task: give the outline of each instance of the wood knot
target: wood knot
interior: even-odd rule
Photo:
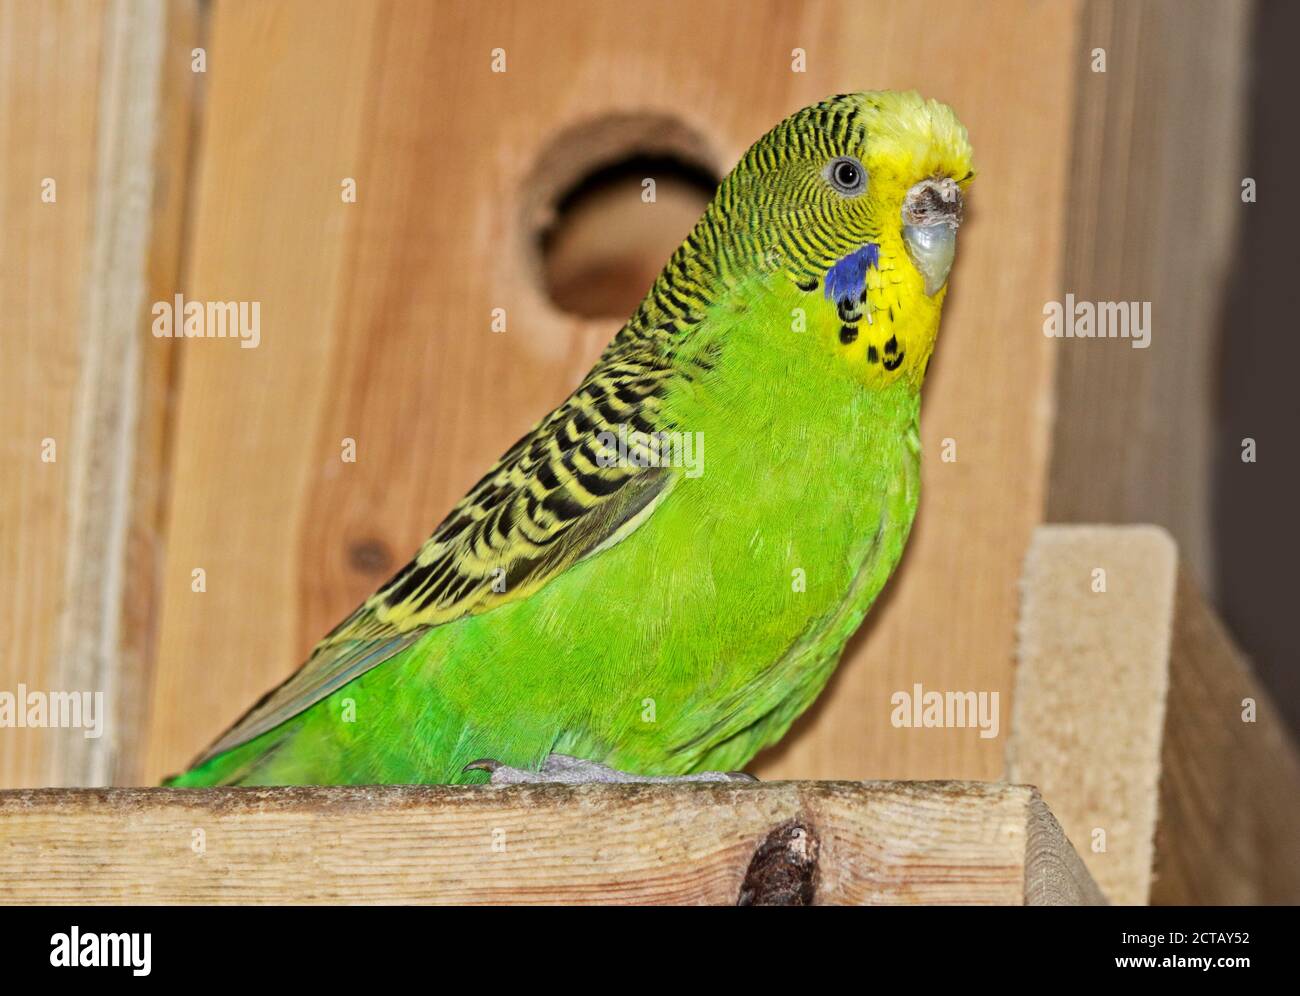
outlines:
[[[807,906],[813,903],[818,868],[819,842],[809,821],[794,818],[774,828],[760,844],[749,864],[737,902],[737,906]]]
[[[366,574],[388,573],[391,569],[393,560],[391,552],[383,542],[375,539],[363,539],[350,544],[348,551],[348,561],[353,570]]]

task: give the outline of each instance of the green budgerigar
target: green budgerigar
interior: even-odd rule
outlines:
[[[504,455],[443,520],[412,561],[325,637],[300,669],[247,713],[172,785],[623,780],[653,776],[723,777],[779,738],[817,695],[902,554],[918,502],[920,391],[934,346],[972,165],[966,132],[949,107],[912,93],[870,92],[836,96],[792,114],[754,144],[722,183],[703,215],[580,386]]]

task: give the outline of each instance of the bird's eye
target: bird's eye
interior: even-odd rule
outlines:
[[[833,160],[827,165],[826,176],[832,187],[844,196],[855,196],[860,194],[866,189],[866,171],[857,159],[850,157],[841,157]]]

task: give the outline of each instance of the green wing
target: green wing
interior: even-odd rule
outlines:
[[[688,375],[672,366],[664,335],[619,335],[576,391],[513,446],[450,512],[410,562],[321,641],[299,671],[264,697],[194,763],[199,764],[271,730],[414,643],[432,627],[530,595],[579,560],[613,544],[645,521],[676,478],[666,468],[609,462],[616,452],[605,433],[661,431],[660,404],[669,379]]]

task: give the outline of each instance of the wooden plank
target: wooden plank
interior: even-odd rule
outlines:
[[[175,256],[176,240],[156,239],[154,217],[178,216],[186,187],[169,169],[179,143],[160,116],[166,27],[194,5],[150,2],[95,4],[5,4],[3,11],[6,153],[6,217],[26,219],[10,227],[3,308],[17,327],[5,338],[4,372],[17,378],[2,395],[23,402],[5,408],[7,455],[5,499],[16,498],[0,512],[15,560],[4,566],[5,600],[19,618],[3,625],[8,641],[0,665],[0,690],[99,694],[101,735],[87,739],[82,729],[0,728],[0,784],[103,784],[115,779],[120,759],[141,741],[143,690],[131,651],[152,638],[140,606],[148,604],[151,585],[134,567],[148,567],[148,558],[132,558],[143,497],[160,484],[148,439],[160,438],[166,421],[158,380],[146,356],[149,272]],[[57,463],[40,462],[40,440],[48,435],[56,447]],[[48,176],[57,184],[53,203],[42,201],[41,181]],[[10,424],[10,412],[45,428]],[[41,560],[34,565],[24,550],[35,541]],[[40,630],[39,647],[22,637]],[[189,116],[183,100],[174,109]]]
[[[1256,681],[1247,662],[1197,588],[1188,571],[1179,576],[1171,658],[1170,686],[1163,751],[1152,903],[1232,905],[1300,903],[1300,754],[1277,707]]]
[[[1300,902],[1300,756],[1282,718],[1185,569],[1176,571],[1169,535],[1154,527],[1049,526],[1038,531],[1025,566],[1016,691],[1008,750],[1008,780],[1038,785],[1106,895],[1120,903],[1233,905]],[[1107,592],[1091,591],[1092,570],[1105,568]],[[1105,833],[1105,852],[1093,850],[1097,830]]]
[[[123,550],[130,513],[130,483],[143,300],[144,252],[148,238],[162,4],[154,3],[6,3],[0,6],[0,135],[6,239],[0,246],[0,309],[6,317],[6,332],[0,339],[0,404],[3,408],[3,486],[0,490],[0,630],[6,637],[0,660],[0,688],[9,693],[85,693],[101,696],[101,736],[87,738],[82,728],[0,728],[0,785],[102,783],[109,779],[123,723],[113,722],[121,700],[117,649],[123,600]],[[42,460],[45,438],[53,448],[53,463]]]
[[[33,2],[0,4],[0,191],[6,237],[0,240],[0,310],[6,317],[6,331],[0,338],[0,476],[0,629],[5,635],[0,655],[0,689],[15,691],[19,682],[44,689],[49,683],[57,646],[57,615],[64,587],[63,551],[69,541],[68,489],[74,462],[71,439],[81,353],[77,329],[81,313],[83,277],[79,265],[90,237],[93,201],[99,48],[102,34],[102,8]],[[13,786],[45,784],[51,740],[45,730],[0,728],[0,784]],[[41,200],[46,177],[55,181],[53,204]],[[46,438],[54,442],[54,463],[41,460]]]
[[[0,901],[19,903],[613,903],[736,904],[743,891],[749,900],[767,898],[764,869],[788,851],[807,884],[803,897],[819,904],[919,904],[923,903],[1096,904],[1104,901],[1034,789],[1023,785],[944,783],[818,783],[465,787],[363,787],[185,790],[28,791],[0,793]]]
[[[1155,527],[1049,526],[1038,529],[1027,557],[1023,581],[1016,685],[1007,750],[1007,779],[1032,783],[1042,791],[1070,838],[1080,844],[1085,864],[1106,895],[1121,905],[1146,903],[1150,887],[1169,668],[1170,628],[1173,614],[1176,550],[1167,533]]]
[[[1215,571],[1211,509],[1216,422],[1220,417],[1216,397],[1227,276],[1237,257],[1234,236],[1246,206],[1240,198],[1250,68],[1249,41],[1253,4],[1212,0],[1159,0],[1137,4],[1094,0],[1085,5],[1081,47],[1106,51],[1106,72],[1094,73],[1088,60],[1079,61],[1063,289],[1080,300],[1151,302],[1151,345],[1137,350],[1125,339],[1053,339],[1057,360],[1057,416],[1053,436],[1048,520],[1053,521],[1153,522],[1170,529],[1193,576],[1212,594]]]
[[[151,232],[155,145],[158,132],[165,15],[161,0],[139,3],[117,0],[105,8],[98,88],[96,165],[91,236],[84,264],[81,361],[69,455],[72,461],[68,485],[69,533],[61,552],[66,563],[58,645],[50,686],[63,691],[89,691],[102,696],[102,732],[89,738],[80,730],[60,730],[51,737],[51,781],[92,786],[110,782],[124,727],[116,713],[121,702],[120,645],[126,587],[126,545],[132,513],[132,478],[140,396],[140,372],[147,313],[147,261]]]
[[[990,9],[924,2],[701,5],[673,0],[628,32],[625,12],[601,3],[570,3],[561,12],[530,5],[215,4],[189,285],[194,297],[262,301],[263,344],[253,351],[214,341],[186,344],[158,659],[145,780],[177,770],[267,687],[292,672],[317,638],[397,567],[487,465],[575,384],[618,324],[563,315],[543,294],[526,210],[535,166],[565,129],[608,113],[668,116],[699,137],[710,162],[721,171],[780,116],[835,91],[912,86],[953,104],[970,127],[980,170],[924,416],[926,499],[901,575],[813,717],[757,769],[766,775],[998,776],[1001,748],[970,730],[898,730],[889,724],[891,694],[911,686],[1008,692],[1018,561],[1044,503],[1051,350],[1035,329],[1038,305],[1057,285],[1077,5],[1022,2]],[[358,203],[340,203],[342,178],[358,179]],[[939,442],[956,438],[958,462],[939,463]],[[490,333],[493,307],[510,315],[507,334]],[[1012,347],[990,348],[990,338],[1029,328]],[[190,592],[191,570],[207,568],[207,593]],[[491,74],[491,50],[505,48],[508,72]],[[357,440],[357,463],[339,460],[343,437]],[[793,48],[806,49],[808,72],[790,72]],[[1023,210],[1024,190],[1036,190],[1034,211]]]
[[[185,352],[176,340],[160,339],[143,331],[152,325],[152,302],[170,300],[183,282],[188,259],[187,240],[196,141],[201,115],[204,74],[193,71],[193,50],[206,44],[206,6],[201,11],[196,0],[170,0],[166,5],[154,169],[151,230],[146,269],[148,314],[140,319],[141,349],[130,514],[125,553],[125,578],[117,678],[118,694],[114,712],[119,726],[111,784],[131,784],[140,780],[150,718],[149,701],[157,643],[167,529],[168,490],[175,437],[175,406]]]

